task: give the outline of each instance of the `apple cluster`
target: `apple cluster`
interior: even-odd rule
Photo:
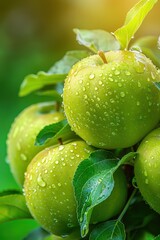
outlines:
[[[159,166],[160,150],[159,146],[160,132],[158,125],[160,118],[160,93],[154,82],[160,82],[160,74],[156,67],[151,60],[141,53],[136,51],[119,50],[117,51],[110,51],[89,56],[76,63],[70,71],[65,81],[63,91],[63,105],[57,111],[53,103],[44,103],[32,105],[26,109],[15,119],[8,136],[8,157],[12,172],[18,184],[23,187],[27,205],[32,215],[40,224],[45,229],[49,232],[58,236],[64,236],[71,233],[76,230],[80,232],[77,218],[76,207],[76,202],[72,183],[76,169],[83,160],[88,158],[92,152],[98,149],[103,149],[111,151],[118,149],[127,149],[136,147],[137,155],[135,162],[134,169],[137,183],[141,193],[145,199],[156,212],[160,213],[160,208],[158,202],[160,198],[160,184],[155,185],[155,181],[159,183]],[[126,202],[128,189],[126,175],[121,167],[114,174],[115,185],[109,197],[93,209],[90,224],[93,225],[111,219],[119,214],[122,210]],[[41,146],[34,146],[35,139],[40,130],[47,125],[59,122],[64,119],[66,118],[72,130],[76,133],[76,139],[68,139],[68,141],[63,143],[62,139],[54,144],[51,142]]]

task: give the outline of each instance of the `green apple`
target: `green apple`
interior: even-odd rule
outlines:
[[[146,201],[154,210],[160,214],[160,203],[159,205],[160,199],[160,149],[160,128],[157,128],[147,135],[143,140],[138,148],[137,153],[138,151],[138,155],[135,161],[135,168],[134,166],[135,172],[136,182],[143,197]]]
[[[36,137],[40,130],[45,126],[59,121],[65,118],[63,112],[55,112],[53,103],[47,103],[43,103],[31,105],[21,112],[15,120],[10,129],[7,142],[8,158],[9,163],[14,177],[19,185],[23,185],[24,179],[24,174],[29,163],[36,154],[47,146],[36,146],[34,145]]]
[[[25,196],[27,205],[34,218],[39,222],[42,227],[53,234],[60,236],[69,233],[78,227],[78,223],[76,211],[76,203],[72,183],[73,177],[77,167],[81,161],[87,158],[94,149],[94,148],[88,145],[83,140],[80,140],[56,147],[50,147],[37,154],[28,166],[25,178],[24,189]],[[119,213],[122,209],[126,200],[127,194],[127,186],[125,177],[121,169],[115,173],[115,186],[109,198],[96,207],[93,211],[91,219],[91,223],[95,223],[109,219]]]
[[[148,232],[145,230],[140,230],[138,231],[137,231],[136,235],[133,236],[136,236],[132,239],[135,240],[154,240],[155,239],[154,235],[149,232]]]
[[[96,147],[108,149],[123,148],[129,147],[135,144],[139,141],[150,131],[156,126],[160,119],[160,93],[153,83],[154,82],[160,82],[160,76],[158,71],[151,61],[146,56],[139,52],[127,51],[112,51],[104,53],[103,59],[100,55],[93,55],[82,60],[73,66],[66,79],[63,94],[64,110],[69,123],[74,131],[83,139],[88,143]]]

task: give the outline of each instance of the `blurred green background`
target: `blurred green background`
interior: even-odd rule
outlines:
[[[0,138],[1,147],[0,156],[0,191],[11,189],[19,189],[10,172],[9,167],[6,161],[6,141],[8,132],[13,121],[17,114],[30,104],[37,102],[47,100],[33,95],[22,98],[18,97],[19,86],[26,75],[31,73],[35,73],[40,70],[47,70],[52,66],[54,62],[61,58],[66,51],[81,48],[75,41],[75,36],[72,30],[73,28],[100,29],[104,29],[108,31],[114,31],[123,24],[124,19],[127,12],[137,1],[133,0],[79,0],[29,0],[25,1],[19,0],[0,0],[0,92],[0,127],[1,125]],[[6,240],[10,239],[15,240],[20,240],[24,238],[29,231],[37,226],[36,222],[29,220],[24,220],[5,223],[0,225],[0,240]],[[158,3],[147,17],[143,25],[135,36],[154,35],[158,35],[160,19],[159,13],[160,3]]]

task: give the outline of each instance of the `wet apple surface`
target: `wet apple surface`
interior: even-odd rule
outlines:
[[[98,147],[107,149],[124,148],[132,146],[142,139],[148,132],[154,128],[159,121],[160,117],[160,95],[159,91],[152,82],[160,82],[160,77],[158,71],[149,59],[139,52],[123,51],[111,51],[105,53],[106,64],[99,55],[94,55],[84,59],[73,66],[65,82],[63,97],[65,113],[69,123],[74,131],[89,144]]]

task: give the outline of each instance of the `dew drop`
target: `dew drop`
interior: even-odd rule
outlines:
[[[143,73],[145,68],[144,66],[145,65],[139,62],[140,63],[136,64],[135,69],[137,73]]]
[[[93,73],[89,75],[89,79],[92,79],[90,80],[94,79],[95,75]]]
[[[31,174],[29,177],[29,180],[33,180],[31,179],[33,178]]]
[[[27,159],[27,156],[26,155],[22,153],[23,154],[20,154],[21,159],[24,161],[28,160]]]
[[[58,183],[58,186],[61,187],[61,183]]]
[[[140,104],[140,102],[138,100],[136,104],[137,104],[138,107]]]
[[[45,187],[46,185],[46,184],[41,175],[41,172],[38,176],[37,181],[38,185],[42,187]]]
[[[63,150],[64,148],[64,146],[62,145],[59,146],[59,151]]]
[[[122,83],[119,82],[118,85],[120,87],[122,87]]]
[[[154,81],[155,77],[155,76],[153,72],[151,72],[151,76]]]
[[[19,142],[17,142],[17,150],[20,151],[21,150],[21,146]]]
[[[144,172],[144,176],[147,176],[147,172],[145,170]]]
[[[145,182],[147,185],[148,183],[148,179],[146,177]]]
[[[109,81],[113,82],[113,78],[109,77]]]
[[[99,84],[100,85],[102,85],[102,81],[100,79]]]
[[[125,97],[125,93],[124,92],[120,92],[120,96],[123,97]]]
[[[111,103],[114,103],[115,101],[112,97],[110,100]]]
[[[121,74],[120,73],[120,71],[119,70],[115,70],[114,74],[117,75]]]
[[[128,71],[125,72],[126,76],[130,76],[132,74]]]
[[[16,127],[13,134],[13,138],[15,138],[19,130],[19,129],[20,128]]]

